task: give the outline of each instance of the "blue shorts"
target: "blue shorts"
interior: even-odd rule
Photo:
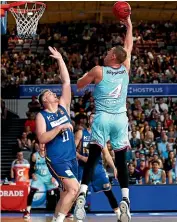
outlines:
[[[112,147],[115,151],[118,150],[122,150],[127,148],[131,146],[130,145],[128,135],[128,118],[126,112],[125,112],[118,114],[112,114],[99,111],[101,112],[97,112],[94,118],[92,125],[91,143],[97,143],[100,147],[104,148],[105,147],[107,142],[110,140]]]
[[[111,189],[111,184],[110,186],[109,178],[102,164],[97,164],[97,166],[96,166],[94,174],[92,178],[91,183],[89,186],[91,185],[93,189],[94,193],[95,192],[107,191]],[[82,180],[83,171],[84,167],[83,166],[79,166],[78,171],[79,178],[80,180],[78,181]]]
[[[53,184],[51,180],[52,178],[52,176],[50,175],[42,176],[38,174],[35,174],[37,178],[37,180],[32,180],[31,184],[31,188],[39,190],[41,186],[42,188],[44,184],[44,186],[45,186],[47,190],[52,190],[57,188],[58,187],[57,184]]]
[[[58,163],[52,164],[52,161],[47,158],[46,157],[46,162],[48,167],[51,174],[58,182],[60,186],[60,188],[64,188],[62,181],[62,180],[66,178],[69,179],[78,179],[78,163],[76,159],[71,160],[66,162],[60,163]]]

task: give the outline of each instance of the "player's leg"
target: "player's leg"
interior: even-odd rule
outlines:
[[[121,218],[121,222],[126,222],[131,220],[131,216],[129,210],[129,187],[128,170],[126,157],[126,153],[127,149],[130,146],[128,136],[128,119],[126,113],[121,113],[123,114],[116,114],[112,120],[112,128],[110,138],[111,144],[115,152],[115,165],[118,171],[118,178],[121,189],[122,195],[122,201],[120,202]]]
[[[34,196],[38,189],[41,185],[42,182],[41,181],[39,176],[37,174],[36,177],[37,180],[32,180],[29,194],[28,193],[27,203],[27,207],[25,212],[23,216],[24,219],[30,219],[30,216],[32,203]]]
[[[111,185],[109,179],[109,178],[102,164],[100,163],[99,163],[96,168],[94,174],[92,184],[93,189],[95,192],[99,192],[103,191],[107,198],[111,207],[115,213],[117,217],[117,220],[121,219],[120,218],[120,210],[118,206],[118,203],[111,189]]]
[[[85,199],[88,188],[88,185],[91,181],[96,165],[97,164],[101,154],[101,149],[106,146],[105,145],[108,139],[107,124],[107,118],[101,113],[95,115],[94,120],[92,126],[92,131],[91,142],[89,146],[89,156],[87,161],[84,167],[83,175],[78,199],[77,200],[75,210],[75,217],[79,220],[83,220],[85,217],[85,211],[84,207],[86,202]]]
[[[118,203],[116,199],[114,194],[113,193],[112,189],[108,191],[104,191],[104,193],[106,196],[108,200],[111,207],[115,213],[118,220],[119,222],[120,218],[120,209],[118,205]]]
[[[61,222],[63,222],[65,218],[68,213],[74,202],[77,197],[80,185],[79,184],[76,178],[77,178],[77,161],[75,160],[71,161],[66,162],[68,163],[60,164],[52,164],[51,162],[47,161],[47,164],[51,173],[53,177],[55,177],[62,186],[63,187],[63,191],[60,194],[60,199],[56,206],[55,213],[54,217],[52,221]]]

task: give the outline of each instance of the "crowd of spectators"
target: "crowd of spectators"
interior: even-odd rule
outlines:
[[[103,60],[107,51],[113,46],[123,43],[125,35],[125,27],[119,23],[112,22],[111,24],[107,23],[102,24],[94,23],[82,23],[84,22],[72,23],[60,23],[53,25],[39,25],[38,30],[38,36],[33,40],[26,40],[18,39],[14,30],[9,36],[9,47],[1,56],[1,73],[2,94],[13,93],[10,95],[18,95],[18,86],[21,84],[55,84],[60,83],[57,66],[56,62],[49,57],[47,48],[49,45],[54,46],[61,52],[65,60],[73,83],[84,73],[96,65],[103,65]],[[146,23],[142,21],[134,25],[133,35],[134,45],[132,55],[130,83],[177,83],[177,25],[169,22],[163,23]]]
[[[127,161],[129,172],[130,184],[154,184],[153,178],[149,174],[150,171],[157,173],[160,168],[162,175],[161,182],[165,183],[176,183],[177,179],[175,176],[175,163],[177,151],[177,102],[176,98],[169,98],[166,99],[162,98],[158,98],[154,101],[151,99],[141,99],[135,98],[130,103],[130,99],[127,99],[127,110],[129,121],[129,138],[131,147],[127,152]],[[29,110],[26,113],[28,117],[24,125],[24,131],[21,136],[17,139],[18,145],[17,143],[18,150],[22,151],[24,158],[30,160],[31,154],[39,149],[39,144],[35,134],[35,114],[40,110],[40,105],[36,98],[32,96],[32,100],[28,105]],[[73,96],[71,106],[71,118],[75,130],[86,128],[87,120],[90,113],[94,113],[94,100],[90,92],[86,91],[85,96],[77,98]],[[110,176],[110,179],[112,183],[112,172],[105,162],[105,167]],[[114,153],[111,148],[111,144],[108,142],[108,148],[114,160]]]

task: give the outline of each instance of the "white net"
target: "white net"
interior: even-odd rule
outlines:
[[[38,23],[39,20],[43,14],[45,10],[45,4],[38,4],[34,2],[26,2],[26,3],[20,6],[16,6],[9,9],[14,17],[16,21],[17,29],[17,33],[20,38],[33,38],[36,34]]]

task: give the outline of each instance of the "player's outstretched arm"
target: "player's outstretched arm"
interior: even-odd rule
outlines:
[[[56,59],[59,67],[61,82],[62,80],[62,94],[60,98],[60,104],[65,107],[65,109],[70,113],[71,94],[70,78],[68,70],[64,61],[61,54],[55,49],[57,48],[53,48],[49,46],[49,51],[50,49],[51,54],[50,56]]]
[[[80,89],[81,89],[87,86],[88,85],[93,82],[94,83],[96,83],[96,81],[98,77],[102,71],[102,68],[100,66],[96,66],[93,68],[88,72],[84,74],[84,76],[79,79],[78,78],[77,84],[77,88]]]
[[[128,73],[130,69],[131,54],[133,46],[133,36],[132,32],[133,28],[132,27],[132,23],[130,17],[130,16],[125,20],[120,21],[125,25],[127,29],[126,36],[124,42],[124,47],[127,53],[127,58],[125,62],[124,61],[125,68],[126,66]]]

